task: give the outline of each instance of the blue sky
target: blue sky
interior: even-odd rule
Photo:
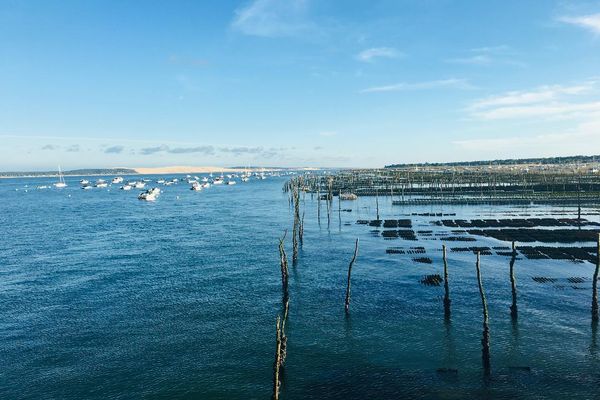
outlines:
[[[377,0],[113,1],[0,1],[0,170],[92,167],[189,165],[376,166],[398,162],[444,161],[600,153],[600,1],[504,0]]]

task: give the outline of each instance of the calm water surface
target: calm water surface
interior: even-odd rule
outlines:
[[[67,179],[67,189],[35,190],[52,179],[0,180],[0,399],[263,399],[270,398],[275,339],[275,319],[281,308],[281,286],[276,239],[293,223],[287,195],[281,192],[284,177],[192,192],[186,184],[168,187],[155,204],[136,200],[138,191],[124,192],[116,188],[81,191],[75,178]],[[600,350],[590,322],[592,263],[519,259],[516,264],[519,293],[519,323],[510,323],[509,257],[482,256],[482,272],[490,310],[492,377],[484,381],[481,364],[481,309],[472,254],[449,252],[450,285],[453,309],[451,325],[444,322],[442,301],[443,287],[428,287],[419,283],[424,274],[441,273],[441,240],[419,236],[419,241],[386,240],[370,231],[376,228],[356,224],[357,219],[375,219],[374,198],[342,203],[342,208],[353,210],[338,214],[336,202],[328,228],[324,201],[320,226],[317,220],[316,201],[305,195],[305,240],[297,267],[291,268],[287,358],[282,399],[381,399],[420,398],[424,399],[511,398],[537,399],[594,398],[600,383]],[[565,208],[417,207],[392,207],[389,198],[380,198],[381,218],[408,218],[402,214],[449,211],[463,218],[501,218],[509,212],[535,216],[574,210]],[[359,256],[353,271],[351,315],[346,319],[343,305],[347,268],[356,238],[360,238]],[[433,265],[413,263],[413,255],[385,254],[388,247],[425,247]],[[414,230],[445,230],[430,223],[440,218],[412,216]],[[509,244],[478,237],[478,243],[449,243],[449,246],[500,246]],[[531,276],[556,277],[556,284],[536,284]],[[567,277],[586,277],[574,290]],[[458,369],[458,373],[437,373],[438,368]]]

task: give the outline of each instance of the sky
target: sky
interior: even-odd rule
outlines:
[[[114,1],[102,0],[26,1],[0,0],[0,170],[33,170],[105,167],[151,167],[167,165],[377,167],[393,163],[435,162],[600,153],[600,1],[506,0],[324,0]]]

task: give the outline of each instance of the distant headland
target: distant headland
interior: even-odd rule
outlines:
[[[168,166],[164,167],[141,167],[127,168],[123,167],[109,168],[97,168],[68,170],[62,171],[63,175],[68,176],[104,176],[135,175],[139,174],[146,175],[175,174],[190,174],[238,172],[246,170],[251,172],[262,171],[302,170],[316,170],[319,168],[296,168],[274,167],[261,167],[257,166],[249,167],[227,167],[205,166]],[[58,169],[51,171],[16,171],[0,172],[0,178],[39,177],[51,177],[58,176]]]

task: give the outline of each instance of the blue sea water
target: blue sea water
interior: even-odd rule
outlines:
[[[0,399],[263,399],[271,397],[275,339],[275,318],[281,311],[281,279],[279,269],[278,238],[288,229],[286,244],[291,263],[292,208],[281,188],[286,178],[274,178],[192,192],[186,184],[167,187],[156,202],[138,201],[137,191],[125,192],[115,188],[80,191],[76,178],[67,178],[68,188],[39,190],[35,187],[53,182],[49,178],[0,180]],[[510,318],[509,257],[482,256],[483,282],[489,301],[492,375],[484,380],[481,359],[482,314],[472,253],[448,252],[452,306],[452,323],[445,323],[443,315],[443,287],[426,287],[419,282],[425,274],[442,273],[441,253],[442,239],[420,236],[418,241],[384,240],[372,227],[355,224],[358,219],[375,219],[375,198],[343,202],[340,214],[335,202],[329,225],[324,201],[318,223],[316,197],[304,195],[305,235],[297,266],[290,268],[290,311],[287,325],[288,349],[281,399],[471,399],[540,399],[595,398],[600,378],[598,340],[590,322],[592,264],[550,260],[516,260],[520,320],[514,325]],[[414,230],[448,230],[431,224],[440,217],[408,216],[404,214],[431,212],[457,213],[457,218],[497,218],[513,212],[534,216],[574,211],[567,208],[419,207],[405,208],[391,205],[390,197],[379,197],[381,218],[412,218]],[[423,246],[434,264],[414,263],[412,255],[385,254],[390,246]],[[353,270],[350,316],[344,314],[346,276],[356,237],[360,239],[359,254]],[[447,243],[451,246],[499,246],[509,244],[480,237],[477,243]],[[533,276],[554,277],[557,283],[543,284],[532,281]],[[584,284],[569,284],[567,277],[586,277]],[[440,368],[458,370],[440,374]]]

